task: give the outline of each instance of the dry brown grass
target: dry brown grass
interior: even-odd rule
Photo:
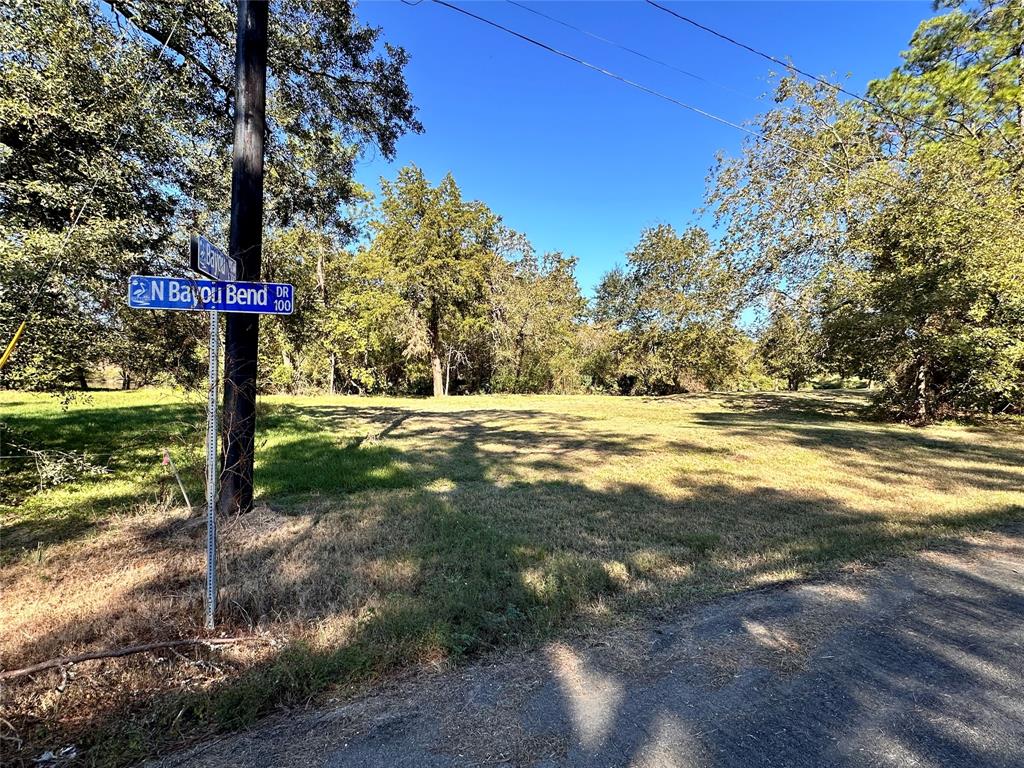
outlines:
[[[28,743],[22,759],[76,739],[96,762],[123,763],[215,728],[234,728],[282,703],[300,702],[327,686],[361,681],[415,662],[444,663],[465,653],[535,639],[576,619],[607,623],[733,591],[807,576],[1013,520],[1024,510],[1024,447],[1020,421],[920,429],[876,423],[860,416],[863,397],[848,392],[792,395],[712,395],[641,400],[600,397],[477,397],[442,401],[329,398],[268,398],[263,402],[258,511],[223,525],[219,635],[257,635],[258,643],[89,663],[7,686],[4,714]],[[173,488],[144,462],[123,459],[129,440],[116,430],[145,416],[160,439],[184,419],[168,393],[109,393],[65,411],[38,399],[5,408],[5,421],[27,438],[123,458],[111,475],[7,500],[6,559],[0,571],[0,665],[7,669],[61,655],[150,641],[201,635],[204,529],[167,503]],[[796,663],[801,651],[784,627],[764,626],[748,633],[763,641],[751,650]]]

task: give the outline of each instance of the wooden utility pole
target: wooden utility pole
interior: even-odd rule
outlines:
[[[268,39],[268,2],[264,0],[237,0],[236,85],[229,251],[240,263],[239,280],[260,281],[263,216],[263,175],[265,120],[265,93]],[[227,313],[223,405],[223,457],[219,505],[220,514],[249,512],[252,508],[259,315]]]

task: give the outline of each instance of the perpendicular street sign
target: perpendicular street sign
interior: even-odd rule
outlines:
[[[249,313],[289,315],[294,309],[293,286],[288,284],[253,282],[233,282],[209,280],[200,280],[163,276],[145,276],[133,275],[129,280],[128,303],[131,308],[194,311]]]
[[[190,245],[190,266],[195,271],[217,281],[236,281],[239,277],[239,263],[235,258],[230,257],[211,243],[204,236],[191,236]]]

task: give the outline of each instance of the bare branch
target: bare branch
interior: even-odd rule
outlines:
[[[268,638],[248,636],[248,637],[216,638],[200,638],[158,642],[82,654],[74,656],[59,657],[22,668],[0,672],[0,680],[14,679],[49,669],[64,667],[91,660],[122,657],[152,650],[165,649],[195,645],[217,646],[250,641],[264,641]]]

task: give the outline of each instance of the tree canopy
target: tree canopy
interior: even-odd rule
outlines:
[[[86,369],[108,362],[136,369],[154,357],[194,368],[195,351],[182,338],[200,335],[192,318],[160,316],[167,335],[143,332],[153,321],[123,310],[124,283],[131,272],[182,272],[189,233],[200,230],[214,237],[223,232],[227,209],[234,83],[234,11],[228,0],[193,0],[185,4],[148,0],[114,0],[103,4],[86,0],[42,0],[0,8],[5,40],[0,91],[0,330],[7,339],[31,308],[31,326],[3,374],[5,383],[46,389],[83,381]],[[353,179],[354,162],[364,147],[372,145],[389,158],[399,135],[420,129],[402,73],[407,59],[401,47],[377,45],[381,30],[360,24],[349,3],[275,0],[268,88],[267,223],[271,233],[305,226],[344,242],[355,234],[351,206],[365,200],[366,194]],[[135,338],[137,343],[108,345],[104,340]]]
[[[260,386],[266,389],[401,393],[594,391],[657,394],[714,388],[803,387],[823,376],[880,384],[878,403],[896,417],[922,422],[966,412],[1024,412],[1024,263],[1022,251],[1024,104],[1024,11],[1019,1],[947,0],[914,34],[898,68],[854,99],[837,83],[784,73],[738,155],[717,157],[709,178],[705,209],[714,226],[650,226],[587,298],[579,288],[572,253],[539,253],[484,202],[465,197],[451,174],[432,182],[415,164],[382,181],[379,200],[354,180],[355,162],[368,146],[391,158],[403,133],[421,130],[403,74],[407,54],[358,20],[350,3],[330,0],[273,0],[268,91],[266,278],[296,284],[296,314],[264,325]],[[0,9],[6,40],[0,77],[0,330],[8,339],[33,301],[33,321],[0,385],[51,389],[80,385],[100,364],[117,366],[127,386],[171,373],[184,382],[195,376],[202,352],[194,319],[126,313],[122,295],[129,273],[181,271],[188,232],[222,233],[226,209],[233,88],[234,15],[229,0],[42,0]]]
[[[888,77],[871,84],[866,101],[840,101],[838,88],[783,77],[775,93],[779,105],[758,120],[761,137],[747,142],[741,157],[721,159],[713,175],[708,203],[727,231],[722,245],[743,271],[752,296],[785,295],[793,306],[815,306],[811,323],[822,331],[823,361],[833,369],[884,381],[882,399],[898,416],[923,421],[967,410],[1020,410],[1024,363],[1020,352],[1022,281],[1019,219],[1024,207],[1020,172],[1024,91],[1021,40],[1024,11],[1019,3],[986,2],[949,2],[950,12],[923,22],[903,55],[904,63]]]

